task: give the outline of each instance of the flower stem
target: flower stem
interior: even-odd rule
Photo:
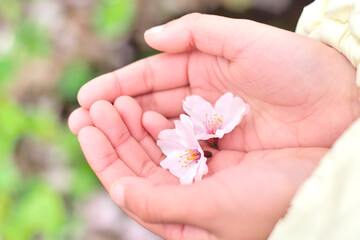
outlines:
[[[210,142],[211,146],[215,149],[218,149],[218,138],[212,138],[211,140],[210,138]]]

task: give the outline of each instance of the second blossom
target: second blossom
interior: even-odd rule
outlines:
[[[227,93],[220,97],[217,101],[214,107],[208,102],[201,97],[195,95],[187,97],[186,98],[183,103],[183,108],[185,112],[189,115],[194,125],[194,131],[197,139],[202,140],[206,140],[212,138],[221,138],[227,133],[231,132],[240,122],[245,114],[247,114],[249,110],[249,105],[244,103],[242,99],[238,97],[234,97],[232,93]]]

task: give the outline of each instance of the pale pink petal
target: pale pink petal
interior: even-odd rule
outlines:
[[[193,123],[190,118],[190,117],[184,114],[180,114],[180,120],[185,126],[186,127],[189,129],[193,129]]]
[[[192,122],[189,117],[185,115],[180,116],[181,121],[175,121],[175,129],[168,129],[164,130],[159,133],[157,144],[165,155],[168,156],[172,152],[177,150],[196,149],[199,147],[199,143],[197,141],[193,131],[193,127]]]
[[[206,131],[204,124],[204,123],[207,119],[206,118],[207,115],[211,115],[214,114],[214,110],[211,104],[199,96],[194,95],[192,96],[188,96],[183,102],[183,107],[184,111],[188,114],[193,122],[195,135],[199,135],[198,134]]]
[[[168,156],[169,155],[173,152],[177,150],[186,150],[187,148],[183,146],[180,142],[175,141],[159,140],[158,139],[157,144],[160,148],[164,154],[164,155]]]
[[[220,139],[224,134],[228,133],[234,129],[240,122],[245,114],[247,114],[249,110],[249,105],[244,103],[242,99],[239,97],[234,97],[232,93],[226,93],[216,102],[215,107],[215,111],[223,117],[222,128],[219,130],[217,130],[216,134]]]
[[[195,166],[191,166],[188,170],[187,172],[184,176],[180,177],[180,183],[183,184],[190,184],[192,183],[197,172],[197,168],[199,168]]]
[[[196,138],[194,133],[193,124],[189,116],[182,114],[180,116],[180,121],[175,121],[175,126],[178,137],[180,140],[183,146],[187,147],[189,149],[196,149],[200,146]]]
[[[183,184],[191,183],[193,180],[197,172],[198,166],[199,168],[199,163],[195,163],[190,165],[185,166],[184,162],[181,160],[180,156],[184,156],[186,154],[185,151],[174,151],[162,161],[160,162],[160,166],[164,168],[165,169],[169,169],[170,172],[177,177],[180,178],[180,182]]]
[[[182,176],[186,174],[187,170],[187,168],[182,167],[182,163],[180,162],[179,164],[180,158],[180,156],[185,155],[185,151],[174,151],[169,155],[164,159],[164,160],[160,162],[160,166],[164,168],[165,169],[169,169],[170,172],[174,175],[180,178]]]
[[[219,136],[212,134],[210,134],[206,133],[206,130],[205,127],[203,131],[198,133],[197,135],[196,133],[196,138],[199,140],[207,140],[212,138],[216,138]]]
[[[213,138],[206,133],[207,130],[206,130],[205,126],[199,127],[201,126],[194,126],[194,132],[197,140],[206,140],[210,138]]]
[[[179,150],[183,150],[188,149],[182,144],[181,140],[177,134],[176,130],[174,129],[168,129],[160,132],[159,137],[158,135],[159,139],[157,142],[157,144],[165,155],[167,156],[173,152],[174,151]]]
[[[223,129],[218,129],[216,132],[216,136],[215,134],[213,138],[221,138],[227,133],[231,131],[232,131],[233,127],[231,130],[229,127],[230,131],[226,131]]]
[[[208,139],[216,137],[216,135],[207,133],[207,131],[203,123],[202,122],[201,128],[197,128],[193,127],[193,131],[195,135],[192,139],[195,140],[196,144],[198,145],[197,139],[198,140],[208,140]],[[187,123],[188,126],[193,126],[193,120],[186,115],[182,114],[181,113],[180,118],[182,122]],[[194,149],[198,148],[194,143],[193,147]]]
[[[203,157],[198,161],[198,165],[199,164],[197,172],[195,176],[195,180],[196,182],[201,181],[203,175],[206,175],[208,172],[208,168],[206,162],[207,162],[207,158]]]

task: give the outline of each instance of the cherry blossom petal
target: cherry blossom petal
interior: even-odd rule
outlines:
[[[189,115],[194,124],[194,129],[195,135],[197,135],[201,134],[206,131],[204,124],[204,123],[207,119],[206,120],[206,115],[212,115],[214,114],[214,110],[211,104],[202,98],[202,97],[194,95],[194,96],[187,96],[183,102],[183,108],[185,112]]]
[[[185,151],[174,151],[161,162],[159,165],[165,169],[169,169],[170,172],[177,177],[180,178],[180,183],[183,184],[187,184],[192,183],[194,178],[198,171],[199,163],[185,164],[183,160],[180,160],[182,156],[186,155]]]
[[[196,149],[200,146],[199,145],[193,132],[193,125],[191,119],[185,115],[180,116],[181,121],[175,121],[175,129],[170,129],[164,130],[159,133],[157,144],[165,155],[167,156],[173,152],[177,150]]]
[[[222,128],[218,130],[217,129],[216,135],[220,138],[225,134],[230,132],[239,124],[243,117],[243,116],[249,112],[249,105],[244,103],[242,99],[239,97],[234,97],[232,93],[226,93],[220,98],[218,100],[215,105],[215,111],[223,117]]]
[[[200,146],[195,136],[193,129],[193,124],[189,116],[182,114],[180,116],[180,121],[174,121],[176,132],[180,141],[181,141],[182,145],[188,148],[189,149],[196,149]]]
[[[207,140],[213,138],[217,138],[218,136],[214,134],[209,134],[205,132],[201,132],[197,134],[196,133],[196,138],[199,140]],[[206,131],[205,127],[204,130],[205,131]]]
[[[160,132],[159,137],[158,135],[159,139],[157,142],[157,144],[165,155],[167,156],[171,154],[173,152],[179,150],[186,150],[187,148],[182,144],[181,140],[177,134],[176,130],[174,129],[168,129]]]
[[[207,173],[206,159],[193,131],[193,124],[189,116],[181,115],[180,117],[180,121],[175,121],[175,129],[163,130],[159,135],[158,145],[167,157],[159,163],[164,169],[168,169],[174,175],[180,178],[180,183],[185,184],[192,183],[196,175],[198,180],[201,180],[202,176]],[[199,172],[200,165],[201,167]]]
[[[191,184],[193,181],[194,177],[195,177],[198,170],[198,167],[194,166],[192,166],[186,173],[186,174],[181,177],[180,178],[180,183],[183,184]]]
[[[203,175],[206,175],[208,172],[208,168],[206,162],[207,162],[207,158],[203,157],[198,161],[198,165],[199,164],[197,172],[195,176],[195,180],[196,182],[201,181]]]

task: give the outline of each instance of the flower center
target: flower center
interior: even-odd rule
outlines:
[[[215,114],[208,116],[210,115],[206,114],[206,121],[204,122],[203,123],[206,129],[208,134],[215,134],[217,130],[222,128],[223,116],[216,113]]]
[[[201,157],[201,153],[198,150],[194,149],[188,149],[190,150],[185,150],[185,154],[181,156],[180,155],[179,165],[180,163],[182,168],[183,167],[185,168],[190,165],[198,162],[198,159],[199,161]]]

